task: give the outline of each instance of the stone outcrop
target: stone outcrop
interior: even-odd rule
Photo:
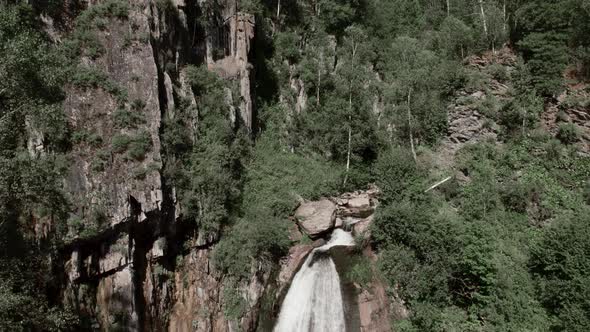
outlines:
[[[209,69],[216,72],[222,77],[228,79],[234,79],[239,82],[240,100],[239,111],[240,109],[240,116],[246,127],[252,130],[253,122],[253,105],[251,93],[251,84],[253,67],[250,63],[248,57],[251,47],[251,42],[254,37],[255,31],[255,18],[253,15],[236,11],[237,6],[234,1],[226,1],[220,14],[221,16],[219,25],[214,32],[212,28],[207,34],[207,54],[206,59]],[[223,54],[218,60],[215,53]]]
[[[442,141],[442,155],[449,159],[448,155],[453,155],[460,149],[466,145],[489,140],[496,140],[499,133],[499,128],[494,119],[490,114],[498,112],[498,101],[505,101],[511,98],[509,83],[505,78],[497,77],[490,72],[493,64],[499,71],[512,72],[516,65],[517,59],[515,54],[509,47],[504,47],[494,52],[486,52],[480,55],[474,55],[464,60],[466,67],[475,75],[481,75],[482,81],[481,86],[465,88],[457,92],[454,99],[447,107],[448,121],[448,128],[446,137]],[[446,160],[441,160],[438,164],[445,164]]]
[[[397,294],[397,289],[392,289],[388,290],[384,282],[375,276],[367,287],[356,286],[358,293],[358,304],[360,315],[360,329],[362,332],[369,331],[392,331],[391,321],[405,319],[409,317],[409,312],[404,301],[401,300]],[[378,257],[369,246],[363,249],[363,256],[374,264],[378,261]],[[373,265],[373,269],[377,268]]]
[[[223,305],[224,297],[227,293],[220,274],[212,268],[210,258],[210,250],[197,250],[184,257],[178,270],[172,277],[175,291],[172,295],[173,305],[170,310],[170,320],[169,331],[232,331],[236,330],[249,331],[255,331],[258,312],[257,308],[269,276],[268,272],[262,269],[254,268],[252,279],[240,285],[238,292],[243,298],[247,306],[245,316],[238,319],[225,317]]]
[[[370,284],[369,289],[359,289],[358,301],[361,332],[387,332],[392,330],[389,322],[390,318],[387,308],[388,302],[386,291],[384,286],[379,281],[375,281]]]
[[[375,197],[376,193],[372,191],[362,192],[361,191],[353,193],[345,193],[336,199],[338,206],[338,211],[337,213],[340,218],[365,218],[373,214],[374,211],[377,204],[377,201]]]
[[[579,133],[579,140],[573,143],[584,153],[590,154],[590,105],[586,101],[590,99],[590,94],[588,91],[588,85],[583,83],[568,85],[563,93],[558,96],[556,100],[547,104],[544,111],[541,116],[543,126],[552,136],[556,137],[559,131],[559,127],[567,123],[573,124]]]
[[[281,267],[278,277],[278,289],[277,294],[280,294],[287,290],[285,288],[291,281],[305,260],[305,259],[314,247],[312,244],[299,244],[291,247],[287,256],[280,262]]]

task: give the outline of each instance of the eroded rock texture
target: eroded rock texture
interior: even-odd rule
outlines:
[[[160,139],[163,119],[174,118],[181,99],[190,101],[193,112],[188,130],[196,141],[195,134],[198,123],[198,108],[182,67],[187,64],[206,64],[225,79],[238,81],[239,87],[239,99],[241,122],[250,129],[252,125],[251,68],[248,58],[255,22],[252,15],[237,12],[234,1],[220,1],[219,12],[212,13],[224,19],[211,31],[200,31],[195,21],[203,4],[196,1],[178,1],[167,7],[155,2],[140,0],[130,0],[127,18],[107,18],[107,26],[96,33],[105,53],[95,58],[82,57],[80,68],[105,73],[106,81],[94,86],[72,86],[67,89],[66,113],[75,132],[87,133],[81,142],[73,147],[72,162],[65,185],[75,205],[68,226],[68,244],[61,250],[62,262],[57,263],[56,272],[63,276],[63,301],[77,309],[84,317],[84,327],[94,330],[163,331],[219,331],[254,330],[257,325],[257,311],[269,274],[268,270],[257,266],[253,267],[251,280],[241,283],[234,292],[245,300],[246,310],[238,317],[227,317],[223,309],[223,276],[211,269],[211,252],[216,239],[200,233],[193,224],[183,223],[175,192],[162,171],[163,153]],[[123,112],[138,112],[142,117],[124,125],[116,118]],[[187,234],[196,234],[198,241],[183,246]],[[30,148],[35,154],[38,139],[31,139]],[[100,2],[80,3],[82,7],[100,6]],[[229,102],[228,113],[233,110]]]

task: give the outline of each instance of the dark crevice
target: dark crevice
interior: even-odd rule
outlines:
[[[147,261],[146,255],[148,244],[150,238],[146,232],[146,223],[141,224],[136,221],[130,229],[130,240],[134,249],[133,254],[132,270],[133,272],[133,294],[134,310],[137,315],[137,331],[141,332],[145,330],[145,320],[146,302],[143,293],[143,285],[146,277]],[[151,244],[148,245],[151,249]]]

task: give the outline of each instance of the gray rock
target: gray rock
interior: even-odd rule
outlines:
[[[358,193],[353,195],[348,199],[347,203],[339,208],[338,215],[344,217],[353,217],[364,218],[369,216],[374,212],[374,208],[371,204],[370,196],[366,193]]]
[[[298,223],[306,234],[312,238],[316,238],[320,235],[332,229],[335,224],[335,220],[336,204],[328,199],[322,199],[318,201],[307,202],[303,202],[295,212],[295,217]]]

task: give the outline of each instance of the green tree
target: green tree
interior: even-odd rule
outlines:
[[[472,29],[462,21],[452,16],[448,16],[441,25],[440,30],[441,45],[447,54],[454,57],[458,56],[462,59],[471,51],[474,42]]]
[[[50,304],[45,296],[53,280],[45,258],[55,253],[50,245],[60,241],[49,234],[45,245],[34,241],[29,228],[34,219],[46,219],[57,229],[62,228],[68,211],[68,203],[62,190],[63,159],[59,152],[63,152],[67,145],[68,130],[61,104],[64,94],[61,88],[65,81],[64,60],[40,30],[40,25],[31,8],[27,5],[2,2],[0,6],[0,285],[0,330],[15,331],[43,330],[62,331],[74,329],[78,319],[69,311],[59,306]],[[36,137],[42,146],[31,146],[27,150],[27,142]]]
[[[584,208],[577,212],[562,215],[554,224],[545,231],[539,243],[533,248],[531,258],[531,268],[538,283],[542,302],[557,320],[553,321],[554,329],[558,331],[587,331],[590,327],[590,294],[587,286],[590,282],[590,246],[587,239],[590,234],[590,221],[588,211]]]
[[[527,0],[515,11],[515,19],[518,23],[514,32],[517,44],[523,55],[532,74],[532,83],[540,94],[550,96],[560,92],[563,83],[561,77],[568,60],[567,44],[569,37],[568,33],[569,25],[568,2],[556,0],[547,1],[533,0]]]
[[[396,124],[400,129],[397,134],[403,140],[408,141],[414,152],[416,143],[423,142],[429,144],[435,143],[446,128],[446,113],[442,106],[442,88],[444,84],[441,76],[444,72],[441,59],[437,54],[425,48],[419,40],[408,37],[397,37],[388,50],[389,57],[384,65],[385,79],[385,100],[387,109],[386,120]]]

